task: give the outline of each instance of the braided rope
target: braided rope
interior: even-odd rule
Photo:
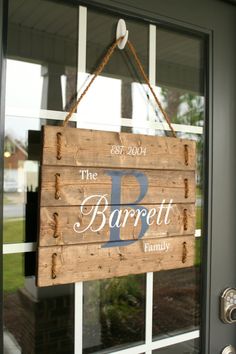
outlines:
[[[76,101],[74,105],[72,107],[70,111],[65,118],[63,125],[65,128],[67,125],[69,120],[75,111],[81,101],[88,91],[90,87],[95,80],[97,76],[99,76],[102,72],[105,66],[106,66],[115,50],[119,42],[124,37],[120,37],[111,45],[104,56],[102,61],[92,75],[92,77],[88,85],[87,86]],[[153,89],[147,76],[140,60],[134,47],[132,43],[129,40],[127,41],[128,47],[134,58],[142,75],[152,94],[154,98],[156,103],[164,117],[174,137],[176,137],[176,134],[171,124],[171,121],[168,115],[163,108]]]

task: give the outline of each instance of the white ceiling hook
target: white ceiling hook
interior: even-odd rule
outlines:
[[[126,24],[124,20],[122,19],[121,18],[118,22],[117,26],[116,35],[116,39],[119,39],[120,37],[124,37],[118,44],[118,48],[122,50],[123,49],[124,49],[128,39],[128,31],[126,29]]]

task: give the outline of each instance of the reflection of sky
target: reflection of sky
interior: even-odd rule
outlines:
[[[11,60],[7,60],[7,70],[6,93],[6,106],[9,107],[26,108],[31,109],[40,108],[41,98],[42,85],[41,70],[41,65],[35,64],[19,61]]]
[[[34,111],[34,117],[40,117],[40,111],[43,79],[41,76],[41,65],[21,61],[7,60],[6,100],[6,111],[7,115],[5,125],[6,134],[23,142],[27,142],[27,130],[40,130],[40,123],[39,119],[30,117],[30,111]],[[79,127],[103,130],[108,130],[119,131],[121,122],[121,89],[122,81],[118,79],[98,76],[79,106],[78,111],[78,117]],[[156,104],[146,85],[141,85],[138,83],[132,83],[131,88],[132,92],[132,118],[134,123],[144,123],[148,120],[153,121],[163,122],[162,114],[155,115]],[[61,76],[61,86],[63,99],[63,103],[65,103],[66,76]],[[178,116],[186,114],[189,108],[184,102],[179,107]],[[84,82],[88,83],[88,74],[79,74],[79,86],[81,87]],[[162,104],[165,105],[160,87],[155,87],[156,93]],[[152,130],[143,129],[133,129],[137,133],[152,133]],[[202,105],[204,105],[204,100],[202,97]],[[149,96],[149,102],[147,96],[147,92]],[[131,117],[122,117],[126,119]]]
[[[20,111],[33,109],[34,110],[40,109],[42,88],[41,65],[12,60],[7,60],[7,69],[6,92],[6,112],[9,112],[9,110]],[[12,116],[6,116],[5,129],[6,133],[19,140],[26,141],[26,133],[28,129],[39,130],[39,120],[31,118],[23,119],[22,117]]]
[[[40,111],[43,80],[41,76],[41,65],[13,60],[7,60],[6,108],[7,115],[5,126],[6,133],[15,138],[25,142],[27,137],[27,133],[28,129],[37,130],[41,127],[38,119],[30,117],[30,111],[39,112],[35,114],[40,116]],[[78,119],[80,127],[106,130],[120,130],[121,118],[121,80],[117,79],[100,76],[96,80],[91,87],[79,106],[78,111]],[[143,87],[139,84],[132,84],[133,114],[133,118],[142,121],[147,119],[147,99]],[[65,104],[65,91],[66,81],[64,76],[61,78],[63,101]],[[79,79],[79,86],[81,86],[88,77],[88,74],[80,74]],[[91,77],[86,81],[86,85],[91,78]]]
[[[119,130],[120,125],[121,111],[121,80],[113,78],[109,78],[102,76],[98,76],[81,102],[78,108],[78,119],[80,127],[97,129],[110,130],[109,123],[118,128],[113,130]],[[88,76],[88,74],[79,74],[79,87],[84,83]],[[88,84],[88,80],[87,80],[85,85]]]
[[[39,130],[40,126],[39,119],[33,118],[22,119],[22,117],[7,117],[6,121],[5,122],[5,135],[8,135],[13,138],[20,141],[24,144],[27,142],[28,138],[28,130]]]

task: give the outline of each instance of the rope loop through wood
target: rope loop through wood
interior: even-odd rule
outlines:
[[[185,177],[184,181],[185,195],[186,200],[187,199],[189,195],[189,185],[187,177],[186,179]]]
[[[60,187],[60,173],[56,173],[55,176],[55,199],[59,200],[60,198],[61,200]]]
[[[57,159],[59,160],[62,158],[62,154],[61,150],[62,146],[62,136],[61,132],[58,132],[57,135]]]
[[[184,151],[185,165],[188,166],[189,162],[189,155],[188,146],[186,143],[184,146]]]
[[[57,255],[57,253],[53,253],[52,256],[52,260],[51,275],[52,279],[56,279],[57,276],[56,271]]]
[[[183,211],[183,218],[184,230],[186,231],[188,228],[188,216],[186,207]]]
[[[187,243],[185,242],[183,242],[182,247],[183,245],[182,254],[182,263],[186,263],[187,259],[187,252],[188,254],[187,247]]]
[[[59,236],[59,216],[57,212],[56,211],[53,215],[55,227],[54,228],[54,232],[53,236],[54,238],[58,238]]]
[[[72,107],[70,111],[65,118],[63,125],[65,128],[67,125],[69,120],[73,114],[76,110],[79,104],[87,92],[94,81],[95,81],[96,77],[100,75],[105,67],[109,61],[116,48],[118,44],[123,38],[122,36],[116,40],[112,44],[107,51],[101,62],[98,66],[93,73],[90,81],[75,103]],[[127,42],[128,47],[134,58],[138,67],[140,72],[149,88],[154,98],[156,103],[164,117],[171,131],[173,136],[176,137],[176,134],[171,124],[171,120],[165,110],[164,110],[151,85],[147,75],[139,58],[135,48],[129,39]],[[59,151],[58,155],[61,156]]]

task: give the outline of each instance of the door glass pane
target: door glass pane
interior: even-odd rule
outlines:
[[[137,103],[139,101],[146,118],[148,110],[147,103],[145,99],[146,93],[144,89],[139,83],[143,81],[139,74],[133,58],[130,56],[129,52],[116,49],[110,61],[105,67],[102,74],[95,81],[93,85],[79,106],[80,118],[88,126],[89,122],[94,129],[101,127],[108,130],[120,130],[121,118],[133,118],[137,113]],[[100,62],[109,46],[114,41],[117,23],[120,17],[113,15],[99,12],[88,9],[87,46],[87,55],[86,72],[89,73],[93,72]],[[148,25],[141,22],[125,19],[129,32],[130,39],[134,44],[146,71],[148,70],[148,47],[149,29]],[[88,75],[82,75],[81,82],[82,84]],[[130,130],[128,128],[122,130]]]
[[[108,353],[128,347],[143,343],[145,339],[145,298],[146,275],[138,275],[84,283],[83,342],[83,353],[103,352]],[[137,106],[139,101],[147,120],[148,108],[148,102],[146,98],[144,87],[139,83],[143,81],[137,73],[134,63],[134,59],[129,57],[126,51],[116,50],[108,64],[89,90],[78,109],[80,119],[79,126],[88,127],[94,129],[116,131],[124,130],[132,132],[132,129],[121,127],[121,118],[134,118],[138,111]],[[114,39],[117,22],[120,17],[95,11],[88,9],[87,46],[87,60],[86,75],[81,76],[81,81],[85,80],[88,74],[94,71],[108,47]],[[130,32],[130,38],[134,44],[147,72],[148,68],[148,44],[149,28],[147,23],[125,19]]]
[[[57,115],[70,108],[76,96],[78,8],[59,2],[36,0],[9,0],[9,9],[6,112],[5,125],[4,174],[4,243],[36,242],[37,222],[37,202],[40,132],[42,124],[62,124]],[[4,255],[4,288],[5,348],[14,344],[15,352],[50,353],[73,353],[74,337],[74,294],[72,285],[39,289],[35,287],[35,253]],[[145,343],[145,325],[146,275],[131,276],[84,283],[83,326],[83,353],[103,352],[108,353]],[[159,135],[169,135],[161,130],[142,128],[151,120],[163,122],[159,114],[153,109],[148,90],[137,70],[134,61],[125,51],[116,50],[111,60],[84,98],[79,108],[79,126],[87,128]],[[203,39],[157,26],[157,83],[156,92],[174,123],[204,127],[205,111],[204,86],[204,64]],[[195,266],[187,269],[158,272],[154,274],[153,303],[153,340],[198,329],[200,321],[200,285],[201,243],[202,236],[196,239],[196,255]],[[118,16],[88,9],[86,68],[86,73],[80,73],[79,80],[84,83],[97,66],[114,37]],[[148,61],[149,23],[126,18],[130,36],[147,73]],[[202,225],[202,215],[203,135],[198,133],[189,134],[178,132],[179,137],[197,140],[197,214],[196,226],[199,230]],[[153,351],[162,353],[199,353],[198,341],[194,340]],[[121,118],[128,118],[133,124],[133,128],[121,127]],[[140,122],[145,124],[139,128]]]
[[[38,131],[40,128],[40,119],[36,117],[31,117],[30,109],[39,113],[40,107],[40,100],[42,89],[42,83],[40,71],[42,65],[16,60],[11,60],[7,59],[6,99],[5,137],[4,144],[4,239],[4,243],[10,243],[23,242],[25,239],[25,231],[26,227],[25,222],[27,199],[29,192],[36,193],[38,186],[38,174],[39,162],[28,155],[29,150],[28,131]],[[26,83],[23,91],[22,89],[22,82]],[[35,232],[34,228],[31,232]]]
[[[50,1],[34,0],[9,0],[9,15],[7,53],[6,93],[6,104],[4,152],[4,243],[36,242],[37,235],[38,175],[40,156],[40,146],[41,140],[40,129],[43,124],[62,124],[60,118],[65,115],[64,110],[69,108],[74,98],[76,90],[77,66],[77,42],[78,8]],[[35,280],[36,256],[34,252],[29,253],[4,255],[4,350],[15,354],[20,353],[62,353],[69,354],[74,352],[74,290],[72,285],[44,288],[36,288]],[[14,251],[13,246],[8,245],[10,251]]]
[[[158,27],[156,34],[157,36],[157,76],[158,92],[164,106],[171,119],[172,122],[185,125],[204,128],[205,112],[204,81],[204,40],[200,38],[164,28]],[[201,246],[203,235],[200,237],[196,237],[195,250],[195,266],[191,268],[158,272],[154,274],[153,325],[153,339],[157,339],[197,329],[199,329],[200,319],[200,282]],[[178,132],[179,137],[192,139],[197,142],[197,159],[196,163],[197,167],[196,180],[196,223],[197,235],[201,236],[202,220],[202,211],[203,201],[202,197],[203,175],[203,135],[201,131],[195,129],[196,133],[189,134]],[[172,347],[166,351],[163,348],[163,353],[172,353]],[[177,353],[179,349],[173,345],[173,352]],[[194,353],[199,351],[187,351],[185,352]],[[180,352],[185,348],[180,346]]]
[[[164,336],[177,334],[198,328],[200,319],[199,296],[199,274],[198,267],[158,272],[154,276],[154,292],[153,315],[154,319],[153,324],[153,334],[155,338]]]
[[[59,286],[55,287],[35,288],[35,276],[27,276],[27,269],[25,265],[25,256],[22,254],[12,254],[10,255],[4,255],[4,283],[3,287],[4,293],[4,352],[13,354],[26,353],[57,353],[72,354],[74,345],[74,324],[74,306],[73,285]]]
[[[145,275],[138,275],[136,276],[131,276],[84,283],[84,308],[83,317],[84,321],[83,330],[83,353],[89,353],[99,352],[108,353],[122,349],[123,346],[128,347],[144,342],[145,330]]]

